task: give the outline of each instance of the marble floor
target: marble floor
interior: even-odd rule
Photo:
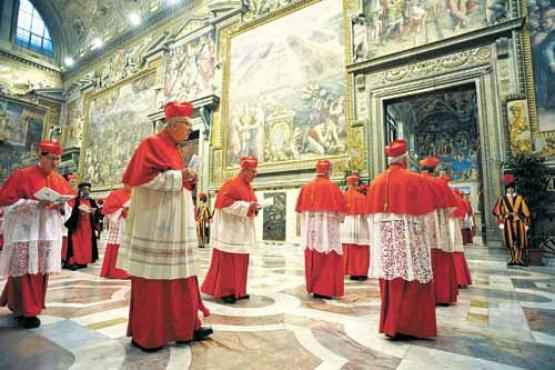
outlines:
[[[239,369],[512,369],[555,369],[555,269],[551,267],[508,268],[505,263],[506,257],[502,249],[473,246],[467,248],[466,253],[475,283],[468,289],[461,291],[457,306],[437,308],[439,335],[435,340],[391,341],[378,334],[379,304],[379,289],[376,281],[357,282],[346,279],[345,297],[340,300],[327,301],[311,298],[304,289],[303,251],[298,245],[261,245],[256,253],[252,255],[249,273],[249,292],[252,299],[228,306],[206,298],[206,303],[213,314],[204,320],[216,331],[210,340],[189,345],[171,345],[157,353],[147,354],[131,346],[126,334],[130,285],[128,281],[99,279],[100,262],[77,272],[66,271],[51,277],[47,297],[47,308],[40,317],[43,324],[39,329],[25,330],[17,328],[11,313],[6,308],[0,308],[0,369],[103,369]],[[207,272],[210,249],[199,249],[202,259],[200,279]]]

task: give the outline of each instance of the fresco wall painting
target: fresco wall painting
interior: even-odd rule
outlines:
[[[37,159],[37,146],[42,137],[44,121],[46,114],[46,108],[35,107],[31,105],[0,97],[0,185],[14,169],[31,165],[35,163]]]
[[[153,133],[153,126],[147,115],[156,109],[156,93],[154,87],[156,75],[151,69],[131,79],[124,81],[96,94],[86,97],[85,103],[87,115],[81,166],[81,178],[91,182],[96,190],[105,189],[119,185],[121,178],[129,160],[141,139]]]
[[[225,157],[226,167],[236,167],[241,156],[255,155],[263,166],[291,161],[310,160],[322,157],[343,155],[346,149],[347,126],[345,116],[345,78],[344,31],[341,0],[323,0],[277,18],[237,32],[229,38],[224,75],[224,93],[223,126],[226,130],[225,137]]]

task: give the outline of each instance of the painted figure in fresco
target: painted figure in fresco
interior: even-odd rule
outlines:
[[[353,59],[355,62],[366,58],[368,51],[368,43],[367,26],[364,17],[358,16],[353,19]]]
[[[555,110],[555,5],[535,9],[530,15],[531,19],[530,23],[532,44],[533,48],[535,80],[536,84],[536,97],[540,120],[543,112]]]
[[[511,147],[514,153],[532,152],[532,144],[529,130],[529,126],[525,116],[524,111],[526,108],[522,102],[516,102],[510,105],[510,110],[511,118],[509,123],[510,131]]]
[[[503,233],[504,241],[506,248],[510,250],[511,258],[507,265],[516,265],[525,266],[524,255],[528,245],[527,232],[531,222],[531,213],[526,201],[522,195],[516,193],[516,180],[513,175],[508,174],[503,177],[503,181],[505,185],[506,194],[500,197],[497,202],[493,211],[500,229]]]

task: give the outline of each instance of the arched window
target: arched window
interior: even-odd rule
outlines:
[[[19,12],[18,12],[16,36],[16,44],[40,53],[50,57],[54,57],[54,49],[52,40],[48,29],[41,16],[29,0],[20,0]]]

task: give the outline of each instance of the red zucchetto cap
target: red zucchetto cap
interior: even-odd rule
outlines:
[[[193,112],[193,108],[191,103],[185,102],[168,102],[164,108],[165,119],[167,120],[176,117],[191,117]]]
[[[514,183],[516,179],[515,178],[512,174],[505,174],[502,179],[504,185],[509,185]]]
[[[256,169],[257,167],[257,158],[252,156],[246,156],[240,158],[240,165],[241,169]]]
[[[331,162],[328,160],[318,160],[316,163],[316,170],[317,174],[326,174],[330,171],[331,167]]]
[[[432,156],[428,156],[419,162],[420,166],[422,167],[431,168],[435,168],[440,163],[440,159],[436,157]]]
[[[352,175],[347,177],[346,180],[347,184],[358,184],[360,180],[360,177],[358,175],[354,174]]]
[[[57,141],[52,141],[44,140],[39,143],[39,148],[41,152],[45,152],[57,155],[62,155],[63,151],[62,147],[60,145]]]
[[[407,151],[407,142],[402,139],[398,139],[400,140],[395,140],[391,143],[385,147],[385,154],[389,157],[398,157],[406,153]]]

